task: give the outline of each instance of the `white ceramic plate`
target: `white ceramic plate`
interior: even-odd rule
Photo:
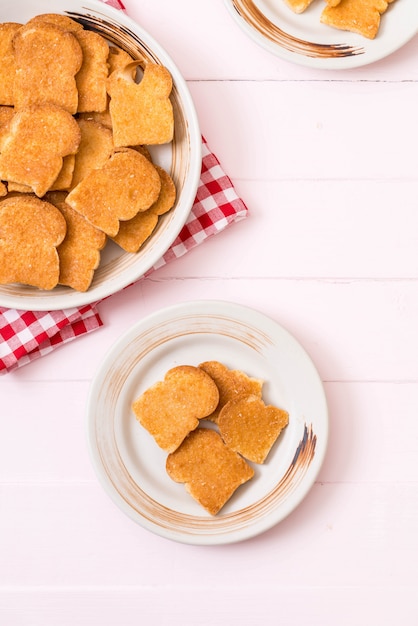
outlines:
[[[113,501],[132,519],[150,531],[170,539],[192,544],[221,544],[239,541],[263,532],[282,520],[299,504],[314,483],[325,454],[328,434],[328,418],[326,400],[319,376],[306,352],[288,332],[270,318],[252,309],[228,302],[205,300],[180,304],[157,312],[141,321],[120,338],[108,354],[95,377],[89,395],[87,414],[88,440],[94,467],[101,482]],[[183,364],[196,365],[207,360],[219,360],[233,369],[241,369],[251,376],[264,379],[263,396],[265,401],[289,411],[289,423],[272,449],[264,465],[253,465],[256,477],[239,488],[217,516],[211,517],[186,491],[184,485],[173,482],[165,472],[166,455],[142,426],[136,420],[131,408],[132,402],[150,385],[163,378],[169,368]]]
[[[325,69],[346,69],[373,63],[392,53],[408,42],[418,31],[418,0],[395,0],[382,16],[379,31],[375,39],[371,40],[356,34],[335,29],[320,23],[320,16],[325,5],[323,0],[315,0],[303,14],[295,14],[283,0],[225,0],[225,5],[242,30],[260,45],[272,53],[284,59],[298,64]]]
[[[122,12],[96,0],[38,0],[0,0],[0,22],[12,21],[24,23],[36,14],[52,12],[66,14],[74,19],[81,20],[85,27],[95,30],[112,42],[124,48],[134,57],[139,55],[166,66],[173,76],[173,89],[171,98],[175,117],[175,138],[171,144],[154,147],[152,153],[154,160],[168,171],[176,182],[177,198],[175,208],[161,218],[156,231],[137,254],[126,253],[113,243],[108,243],[102,254],[100,267],[96,270],[92,285],[86,293],[77,292],[67,287],[59,286],[51,291],[44,291],[23,285],[0,285],[0,306],[33,310],[54,310],[79,306],[94,302],[114,293],[138,279],[152,267],[164,254],[178,235],[189,214],[195,199],[201,171],[201,134],[193,102],[186,83],[173,61],[158,43],[137,24]]]

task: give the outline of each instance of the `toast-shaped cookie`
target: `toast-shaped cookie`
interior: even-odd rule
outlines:
[[[283,428],[288,424],[289,416],[287,412],[271,405],[266,405],[260,397],[255,395],[242,396],[235,400],[231,400],[224,406],[219,415],[218,422],[219,431],[224,441],[227,446],[247,459],[256,463],[263,464]]]
[[[154,214],[151,208],[146,211],[138,213],[135,217],[130,220],[124,222],[120,222],[120,227],[118,233],[111,239],[124,250],[130,253],[137,253],[141,247],[154,231],[158,223],[158,215]]]
[[[111,130],[99,123],[91,119],[79,118],[78,123],[80,130],[81,138],[78,150],[75,156],[75,165],[71,184],[71,188],[76,187],[88,174],[91,170],[100,168],[106,164],[113,152],[113,139]]]
[[[299,14],[304,12],[310,5],[313,1],[314,0],[285,0],[285,2],[293,12]]]
[[[39,22],[26,24],[19,29],[14,36],[13,41],[15,55],[16,71],[14,85],[14,107],[18,109],[34,104],[51,103],[63,108],[72,114],[76,114],[78,107],[78,91],[75,76],[81,67],[83,58],[82,50],[74,34],[50,23]]]
[[[113,44],[109,48],[109,55],[107,60],[109,71],[109,75],[116,70],[123,70],[127,65],[132,64],[132,77],[134,80],[136,73],[136,64],[134,64],[134,59],[125,51],[121,48]]]
[[[185,483],[186,489],[194,499],[212,515],[216,515],[231,497],[238,487],[251,479],[254,475],[254,471],[243,458],[225,446],[219,434],[213,430],[205,428],[199,428],[189,434],[177,450],[168,455],[166,462],[166,470],[169,476],[176,482]]]
[[[13,38],[17,31],[21,28],[21,24],[10,22],[0,23],[0,57],[1,61],[0,66],[0,105],[14,105],[14,86],[16,67],[13,43]]]
[[[154,63],[147,63],[141,80],[138,84],[132,77],[133,69],[140,65],[139,61],[128,65],[123,69],[112,72],[107,80],[107,89],[111,99],[109,105],[114,137],[115,146],[126,146],[162,144],[169,142],[173,139],[174,125],[173,108],[169,98],[172,88],[172,80],[171,75],[165,67]]]
[[[160,178],[156,169],[150,161],[133,149],[127,149],[121,152],[115,152],[101,169],[91,170],[83,180],[71,191],[67,198],[67,203],[86,218],[95,226],[113,238],[118,232],[121,220],[128,220],[135,216],[139,211],[145,211],[157,200],[161,186]]]
[[[169,370],[162,381],[156,383],[143,392],[139,398],[132,404],[133,411],[138,421],[154,438],[159,447],[168,452],[172,452],[178,448],[187,435],[199,426],[199,420],[211,413],[217,405],[219,398],[218,390],[213,380],[201,369],[193,366],[184,365],[175,367]]]
[[[45,198],[57,207],[65,219],[67,227],[64,240],[57,248],[60,263],[59,284],[68,286],[78,291],[83,292],[87,291],[92,281],[94,273],[100,262],[100,252],[106,244],[106,235],[97,229],[65,202],[66,194],[62,193],[48,193]]]
[[[63,158],[63,165],[56,179],[51,186],[49,191],[61,191],[69,189],[72,181],[75,161],[75,155],[68,155]],[[8,188],[9,192],[29,193],[33,193],[32,188],[26,185],[10,181],[8,183]]]
[[[31,188],[38,197],[42,197],[51,187],[57,178],[63,166],[63,157],[73,154],[77,151],[80,140],[80,131],[78,125],[73,116],[63,109],[52,104],[28,106],[17,111],[8,125],[8,130],[3,139],[2,151],[0,155],[0,179],[4,181],[10,181],[26,185]]]
[[[66,222],[60,212],[51,204],[32,196],[21,196],[17,195],[0,200],[0,284],[21,283],[47,290],[54,288],[58,284],[59,276],[59,259],[56,247],[63,241],[66,231]]]
[[[109,49],[109,53],[107,59],[108,75],[117,69],[120,69],[133,62],[132,57],[123,50],[113,45]],[[109,109],[109,103],[110,99],[107,94],[106,104],[106,108],[101,111],[94,110],[79,113],[79,119],[86,119],[95,121],[112,130],[112,122]],[[134,78],[136,73],[136,65],[132,72],[132,78]]]
[[[380,24],[381,16],[388,8],[388,2],[385,0],[342,0],[336,5],[328,4],[324,9],[320,17],[321,22],[338,29],[350,31],[361,35],[370,39],[374,39],[378,32]]]
[[[217,361],[206,361],[198,366],[212,377],[218,387],[219,393],[219,403],[215,410],[207,419],[216,423],[220,412],[227,402],[243,395],[256,395],[261,397],[262,393],[263,381],[259,379],[249,377],[247,374],[239,370],[231,370],[221,362]]]
[[[78,92],[78,112],[94,111],[101,112],[107,110],[108,100],[106,87],[106,83],[108,76],[108,67],[107,60],[109,53],[109,47],[105,39],[98,34],[87,30],[80,30],[75,35],[83,52],[83,61],[80,69],[76,76],[76,81]]]
[[[120,227],[117,234],[113,239],[119,246],[127,252],[134,253],[138,251],[143,244],[150,236],[157,226],[159,216],[164,214],[172,208],[175,202],[176,196],[176,189],[173,181],[169,174],[161,167],[154,165],[160,177],[161,184],[161,188],[159,196],[156,202],[147,210],[143,212],[139,212],[135,217],[130,220],[120,223]]]

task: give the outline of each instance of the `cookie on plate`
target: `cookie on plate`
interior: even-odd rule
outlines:
[[[250,480],[254,475],[254,470],[242,457],[228,448],[224,443],[218,433],[211,429],[205,428],[199,428],[189,434],[177,450],[168,455],[166,462],[166,470],[169,476],[176,482],[185,483],[186,489],[194,499],[212,515],[216,515],[239,487]]]
[[[136,399],[132,406],[134,414],[139,422],[154,438],[159,447],[168,452],[172,452],[177,449],[188,434],[199,426],[199,420],[210,414],[217,405],[219,397],[217,387],[211,378],[202,370],[194,366],[184,365],[172,368],[166,374],[163,380],[156,383],[143,392],[140,397]]]
[[[231,449],[239,453],[245,458],[256,463],[262,464],[266,459],[272,447],[278,438],[281,432],[288,424],[289,416],[286,411],[271,405],[266,405],[259,396],[249,395],[228,402],[221,411],[218,420],[219,431],[226,445]]]
[[[338,29],[354,32],[370,39],[374,39],[378,32],[382,14],[388,9],[388,1],[384,0],[340,0],[339,4],[329,3],[324,9],[320,17],[321,22]]]
[[[212,377],[218,387],[219,393],[219,403],[215,410],[207,419],[216,423],[220,412],[227,402],[233,400],[242,395],[256,395],[261,397],[262,393],[263,381],[260,379],[250,377],[245,373],[239,370],[232,370],[222,363],[218,361],[206,361],[198,366]]]

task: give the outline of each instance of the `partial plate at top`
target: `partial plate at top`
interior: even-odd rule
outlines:
[[[324,69],[348,69],[372,63],[385,57],[401,47],[418,33],[418,0],[394,0],[382,16],[379,30],[375,39],[371,40],[360,35],[321,24],[320,16],[325,5],[324,0],[313,0],[312,4],[301,14],[295,14],[283,0],[224,0],[226,7],[243,31],[257,43],[272,53],[288,61],[307,66]]]
[[[174,114],[174,140],[168,144],[150,147],[154,162],[164,168],[172,177],[176,185],[177,197],[174,208],[161,217],[156,230],[136,254],[127,253],[112,242],[108,242],[101,255],[100,267],[96,270],[91,287],[84,293],[59,285],[49,292],[21,284],[0,285],[0,306],[31,310],[56,310],[81,306],[95,302],[116,292],[139,279],[157,263],[176,239],[192,209],[200,179],[202,159],[202,140],[194,104],[186,82],[172,59],[156,40],[123,12],[96,0],[0,0],[0,22],[15,22],[23,24],[36,15],[44,13],[60,13],[81,22],[85,28],[93,30],[103,36],[111,44],[121,47],[135,59],[143,59],[164,65],[170,71],[173,81],[171,97]]]
[[[258,311],[232,302],[206,300],[179,304],[156,312],[140,321],[120,338],[107,355],[94,378],[89,396],[87,411],[88,440],[93,464],[100,481],[115,504],[132,519],[146,529],[171,540],[192,544],[226,544],[250,538],[270,528],[285,518],[304,498],[314,483],[324,458],[328,436],[328,417],[326,400],[320,378],[310,358],[295,338],[275,321]],[[166,454],[136,419],[132,409],[132,402],[152,384],[162,379],[169,369],[178,365],[195,365],[208,360],[221,361],[231,369],[240,369],[250,376],[264,380],[263,400],[289,411],[289,424],[281,434],[263,465],[254,465],[255,477],[239,488],[216,516],[212,517],[187,493],[185,486],[171,480],[165,470]]]

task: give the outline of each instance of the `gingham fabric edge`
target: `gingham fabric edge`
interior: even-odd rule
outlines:
[[[3,341],[0,345],[0,375],[5,374],[31,362],[36,359],[47,354],[62,344],[68,343],[80,336],[100,328],[103,324],[95,305],[88,306],[70,311],[38,312],[27,311],[23,312],[10,309],[0,309],[0,336]]]

